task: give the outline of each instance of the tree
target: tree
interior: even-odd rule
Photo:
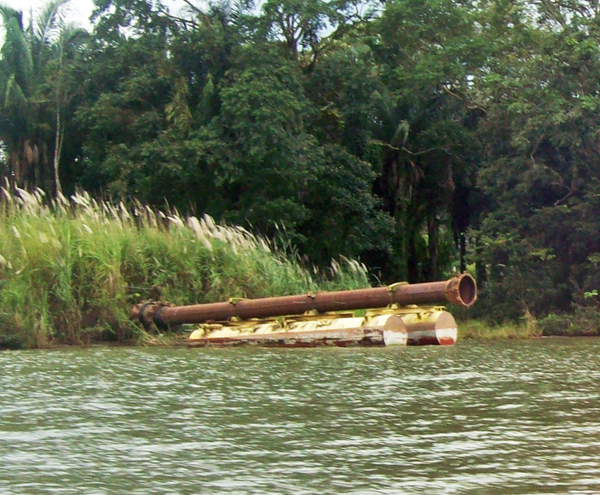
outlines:
[[[69,0],[55,0],[48,3],[37,18],[31,18],[27,29],[23,22],[23,13],[0,4],[0,13],[6,33],[1,51],[0,70],[0,89],[2,97],[0,108],[0,136],[6,148],[11,172],[17,185],[47,186],[54,177],[56,190],[61,190],[58,178],[58,155],[53,148],[60,152],[61,133],[60,108],[65,95],[59,78],[48,93],[47,85],[55,60],[59,59],[62,73],[62,62],[68,43],[74,40],[73,33],[63,24],[59,9]],[[55,174],[48,172],[53,161]],[[52,133],[57,118],[59,129]]]
[[[394,278],[405,278],[411,282],[436,278],[453,267],[464,268],[464,247],[461,243],[468,225],[468,193],[474,186],[477,145],[473,131],[482,112],[474,100],[471,81],[482,68],[487,52],[481,41],[477,22],[480,11],[471,3],[446,0],[410,2],[398,0],[387,4],[381,17],[370,24],[368,43],[374,55],[380,80],[374,89],[377,97],[371,123],[370,152],[378,174],[374,192],[382,199],[385,210],[395,219],[394,255],[380,261],[385,271]],[[447,247],[454,237],[462,248],[459,261]]]
[[[336,11],[333,4],[319,0],[267,0],[262,7],[264,15],[261,19],[266,30],[266,38],[272,40],[283,39],[289,54],[294,60],[298,60],[299,54],[302,49],[310,49],[314,52],[320,40],[320,37],[327,27],[335,23]]]
[[[85,30],[64,24],[61,29],[57,40],[53,47],[53,58],[48,64],[48,74],[45,92],[53,102],[55,117],[55,132],[53,159],[54,187],[57,194],[62,194],[62,189],[60,175],[60,163],[65,137],[67,114],[72,115],[71,103],[79,91],[80,86],[71,69],[76,58],[80,55],[83,42],[88,38],[88,34]]]
[[[251,47],[242,48],[220,91],[222,105],[219,115],[211,123],[214,134],[222,144],[215,160],[216,178],[229,219],[238,222],[248,222],[261,231],[272,233],[276,224],[283,224],[291,235],[297,236],[296,227],[304,222],[307,214],[303,199],[309,194],[308,183],[319,158],[316,139],[306,130],[305,123],[310,112],[310,105],[303,93],[301,74],[293,62],[282,61],[266,44],[258,49]]]
[[[599,284],[598,256],[600,245],[597,234],[600,224],[595,210],[598,206],[600,166],[596,151],[599,145],[598,94],[597,80],[600,75],[600,48],[592,33],[598,32],[598,13],[586,2],[544,2],[511,10],[510,25],[498,46],[496,64],[483,80],[480,89],[489,102],[486,120],[481,129],[481,139],[485,145],[479,184],[487,199],[487,211],[476,234],[480,243],[476,259],[486,266],[488,282],[487,292],[490,305],[485,307],[496,315],[517,317],[525,310],[541,318],[550,312],[570,310],[574,303],[587,303],[584,293],[593,291]],[[533,7],[538,7],[539,28],[527,21]]]

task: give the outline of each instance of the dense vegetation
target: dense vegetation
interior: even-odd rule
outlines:
[[[484,0],[479,2],[452,0],[299,0],[233,1],[210,4],[187,0],[188,11],[174,14],[153,0],[97,0],[90,33],[68,27],[59,15],[65,0],[56,0],[27,25],[21,13],[0,5],[6,35],[0,58],[0,131],[4,160],[1,171],[14,186],[70,195],[80,186],[96,197],[132,205],[132,197],[159,209],[166,203],[189,215],[209,215],[268,237],[282,238],[318,267],[341,255],[362,260],[381,281],[438,279],[468,267],[476,273],[483,296],[474,311],[494,321],[534,317],[557,329],[569,327],[565,314],[597,331],[600,279],[600,116],[600,4],[595,1]]]
[[[334,290],[368,287],[366,268],[357,262],[342,258],[340,262],[332,261],[327,270],[320,272],[303,265],[294,254],[281,251],[271,243],[239,227],[218,225],[210,216],[181,218],[175,211],[163,213],[138,205],[128,209],[122,204],[99,203],[85,194],[75,194],[69,202],[61,195],[49,205],[40,191],[30,194],[19,188],[14,196],[2,187],[5,202],[0,211],[0,286],[0,347],[42,347],[51,342],[77,344],[100,340],[125,340],[156,341],[157,335],[149,335],[136,325],[131,316],[131,306],[147,299],[182,304],[222,301],[232,297],[263,297],[321,290]]]

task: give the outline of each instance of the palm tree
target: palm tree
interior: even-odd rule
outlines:
[[[57,194],[62,192],[59,174],[59,165],[65,130],[65,109],[72,100],[78,87],[77,83],[67,78],[65,67],[66,61],[73,58],[74,52],[80,48],[81,44],[88,34],[85,30],[68,25],[62,25],[59,36],[53,46],[49,78],[51,99],[53,95],[55,128],[53,164],[54,183]]]
[[[5,40],[0,52],[0,140],[4,143],[10,172],[17,186],[44,186],[46,181],[52,180],[57,191],[61,191],[58,176],[58,165],[61,141],[61,129],[64,125],[61,121],[61,104],[65,99],[62,83],[62,60],[66,42],[72,35],[65,36],[67,29],[60,15],[60,8],[70,0],[53,0],[48,2],[36,18],[31,18],[26,29],[23,20],[23,12],[0,4],[0,19],[5,30]],[[53,174],[48,173],[51,163],[54,170]],[[49,82],[52,90],[47,89]]]

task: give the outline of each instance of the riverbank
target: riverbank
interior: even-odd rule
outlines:
[[[542,331],[534,322],[517,324],[515,323],[505,323],[501,325],[494,326],[480,320],[458,321],[458,340],[492,340],[523,339],[538,338],[542,336]]]
[[[84,193],[48,202],[41,191],[31,194],[19,189],[13,196],[2,187],[0,193],[0,348],[40,348],[61,345],[86,345],[97,342],[112,342],[143,345],[171,345],[179,336],[149,334],[132,320],[130,312],[132,306],[146,300],[165,301],[174,304],[216,302],[238,297],[253,298],[369,287],[368,275],[365,266],[352,260],[333,261],[327,270],[320,271],[303,263],[293,254],[280,249],[275,242],[255,235],[240,227],[216,224],[210,217],[182,217],[175,211],[154,211],[140,204],[128,208],[94,200]],[[600,335],[600,313],[594,308],[579,308],[571,315],[552,315],[538,322],[531,318],[519,324],[505,322],[497,326],[469,318],[464,311],[458,311],[459,340],[521,339],[555,335],[567,336]]]
[[[545,318],[537,320],[531,317],[519,323],[505,322],[499,325],[492,325],[481,320],[470,320],[458,321],[459,340],[492,340],[515,339],[527,339],[545,337],[600,337],[600,314],[593,308],[577,308],[571,314],[559,315],[551,315]]]
[[[295,255],[280,249],[275,242],[255,235],[240,227],[216,224],[210,217],[181,217],[177,211],[156,211],[139,204],[129,207],[97,201],[83,193],[49,202],[40,190],[32,194],[19,189],[14,195],[2,187],[0,196],[0,347],[19,348],[39,348],[57,344],[81,345],[97,341],[138,342],[152,341],[157,336],[150,336],[130,318],[131,306],[145,300],[167,301],[173,304],[215,302],[234,297],[252,298],[303,293],[312,291],[362,288],[369,286],[366,268],[356,261],[345,259],[333,261],[325,272],[306,265]]]

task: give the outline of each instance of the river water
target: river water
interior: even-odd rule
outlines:
[[[431,347],[347,349],[178,349],[100,348],[0,353],[0,494],[182,494],[205,493],[316,494],[336,493],[413,494],[600,494],[600,339],[544,339],[487,343],[459,342],[455,347]]]

